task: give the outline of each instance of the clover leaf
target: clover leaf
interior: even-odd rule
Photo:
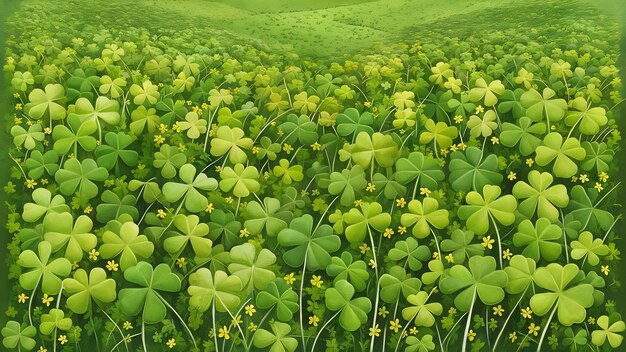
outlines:
[[[91,151],[95,149],[97,145],[97,140],[92,135],[97,129],[97,123],[93,120],[89,120],[82,122],[78,116],[74,115],[70,115],[67,120],[69,128],[64,125],[59,125],[55,126],[53,131],[52,136],[55,141],[54,146],[54,151],[61,155],[66,155],[73,147],[75,155],[79,144],[84,151]]]
[[[541,94],[535,88],[525,92],[520,98],[520,102],[525,109],[526,107],[526,116],[527,116],[534,121],[540,121],[545,118],[547,121],[549,126],[551,121],[555,122],[560,120],[564,117],[567,110],[567,102],[563,99],[556,98],[556,92],[550,88],[546,87]]]
[[[432,327],[435,323],[435,316],[441,315],[443,308],[441,304],[437,302],[431,303],[427,303],[431,295],[424,291],[419,292],[408,296],[407,300],[411,305],[402,310],[402,316],[405,320],[409,321],[413,319],[416,326]]]
[[[341,241],[339,237],[333,234],[333,230],[329,225],[325,224],[313,228],[313,217],[307,213],[302,216],[295,218],[290,222],[289,227],[280,231],[277,237],[279,244],[284,247],[294,247],[284,252],[283,259],[288,266],[295,267],[300,267],[306,262],[306,268],[313,271],[327,266],[331,261],[330,253],[337,251],[340,247]]]
[[[154,157],[153,166],[161,169],[161,176],[167,179],[170,179],[176,176],[177,169],[181,168],[187,161],[187,156],[173,147],[167,144],[163,144],[158,152],[154,152]]]
[[[582,145],[586,152],[586,156],[581,165],[584,170],[589,171],[596,169],[598,173],[607,172],[609,171],[609,164],[613,161],[614,155],[614,151],[608,148],[607,144],[603,142],[602,143],[585,141]]]
[[[108,132],[105,136],[106,144],[99,145],[95,150],[98,165],[105,167],[107,170],[111,170],[118,165],[120,159],[126,166],[133,166],[137,165],[139,157],[138,153],[134,150],[124,149],[133,143],[133,138],[123,132],[113,133],[115,132]]]
[[[517,125],[508,122],[502,123],[502,131],[499,137],[503,146],[510,147],[514,147],[519,144],[518,148],[521,154],[525,156],[532,154],[541,143],[541,139],[535,136],[538,135],[543,135],[546,131],[546,124],[542,122],[535,123],[528,117],[524,116],[518,120]]]
[[[475,234],[471,231],[464,231],[460,229],[456,229],[451,234],[449,239],[444,239],[441,243],[441,250],[447,252],[452,252],[453,262],[459,264],[464,264],[465,259],[477,255],[482,256],[484,253],[484,247],[479,243],[472,244]]]
[[[201,134],[206,133],[207,129],[207,120],[203,119],[200,119],[196,112],[188,112],[185,117],[185,121],[180,121],[179,126],[182,131],[186,131],[187,136],[193,140],[199,138]]]
[[[374,119],[371,113],[367,112],[360,114],[359,111],[353,108],[348,108],[342,113],[337,116],[337,133],[341,136],[347,136],[353,134],[358,134],[361,132],[373,133],[374,132],[371,126],[373,123]]]
[[[222,271],[216,271],[213,275],[210,270],[206,268],[200,268],[189,276],[189,286],[187,291],[191,297],[189,301],[190,305],[204,312],[210,308],[213,304],[216,310],[220,312],[230,311],[236,308],[240,303],[240,299],[238,295],[243,288],[243,285],[239,277],[235,275],[229,275]]]
[[[361,166],[362,168],[367,169],[370,165],[374,165],[374,160],[380,167],[392,167],[398,154],[398,147],[391,136],[377,132],[370,136],[367,132],[361,132],[356,135],[356,139],[354,144],[348,144],[344,145],[344,149],[339,152],[340,160],[344,161],[350,159],[357,165]]]
[[[458,130],[455,126],[449,126],[444,122],[439,122],[435,123],[432,119],[428,119],[424,124],[426,131],[421,133],[419,140],[420,144],[427,144],[433,141],[435,150],[442,149],[446,149],[450,147],[455,137],[457,136]]]
[[[295,165],[291,166],[289,160],[285,159],[281,159],[278,165],[273,168],[274,175],[278,177],[282,176],[281,181],[285,184],[291,184],[295,181],[296,182],[300,182],[304,177],[302,172],[303,168],[301,165]]]
[[[88,216],[84,215],[79,216],[74,223],[72,213],[64,212],[62,213],[48,213],[45,217],[43,222],[44,228],[44,239],[51,244],[53,253],[61,250],[65,247],[64,257],[73,262],[82,260],[84,253],[96,247],[97,243],[97,238],[91,231],[93,226],[93,222]]]
[[[289,333],[291,332],[291,328],[289,324],[279,322],[275,322],[270,325],[272,332],[265,329],[259,329],[254,336],[253,341],[254,346],[258,348],[265,348],[270,346],[270,352],[292,352],[296,350],[298,346],[298,342],[294,337],[289,337]]]
[[[32,124],[26,131],[22,126],[16,125],[11,128],[11,134],[14,138],[13,139],[14,145],[19,147],[23,145],[27,150],[32,150],[41,142],[45,139],[45,135],[42,131],[43,129],[40,124]]]
[[[42,334],[46,335],[50,335],[53,331],[58,330],[68,331],[72,326],[72,322],[71,318],[66,317],[63,311],[59,309],[53,308],[48,313],[41,316],[41,322],[39,328]]]
[[[119,262],[122,272],[138,263],[138,258],[149,258],[152,254],[154,250],[154,244],[148,240],[145,235],[139,235],[139,229],[138,225],[131,221],[122,223],[115,221],[108,223],[112,228],[103,232],[102,239],[103,244],[100,246],[99,251],[103,258],[108,259],[119,256]]]
[[[31,250],[26,250],[20,253],[17,263],[24,268],[33,269],[29,271],[22,273],[19,278],[19,282],[21,287],[26,290],[34,290],[41,282],[41,289],[44,293],[51,294],[56,294],[60,291],[62,283],[61,277],[65,277],[69,275],[71,271],[71,263],[65,258],[58,258],[50,261],[50,256],[52,252],[52,247],[50,243],[46,241],[41,241],[38,245],[37,254]]]
[[[205,210],[208,204],[208,199],[198,190],[209,191],[217,189],[217,182],[214,178],[210,178],[204,173],[196,174],[196,167],[191,164],[185,164],[180,169],[179,176],[183,183],[173,182],[168,182],[163,185],[163,195],[168,202],[176,202],[182,198],[186,209],[191,212],[196,213]]]
[[[383,212],[381,204],[377,202],[371,203],[364,203],[360,205],[361,209],[353,208],[350,211],[343,214],[343,221],[348,225],[345,230],[346,237],[350,243],[361,243],[365,237],[367,233],[373,229],[379,232],[383,232],[389,225],[391,221],[391,216],[388,212]]]
[[[53,176],[59,168],[58,159],[59,161],[59,155],[53,150],[46,151],[43,155],[39,150],[33,150],[31,153],[29,158],[25,160],[23,165],[28,171],[28,176],[33,179],[38,179],[42,177],[46,173],[51,176]]]
[[[73,278],[66,278],[63,282],[65,293],[69,296],[66,303],[67,307],[73,312],[79,314],[84,314],[90,309],[92,301],[101,307],[114,301],[117,295],[116,286],[116,282],[113,278],[108,278],[104,269],[100,268],[92,268],[88,276],[86,271],[82,269],[77,269],[74,273]]]
[[[484,97],[484,102],[485,106],[494,106],[498,101],[497,95],[501,95],[505,92],[505,88],[500,80],[493,80],[488,85],[484,78],[478,78],[475,83],[475,87],[470,90],[469,95],[471,101],[476,102],[482,100]]]
[[[614,221],[614,216],[609,212],[599,208],[600,203],[602,199],[598,200],[599,193],[593,188],[585,190],[581,185],[575,185],[570,192],[571,199],[567,210],[569,211],[565,218],[566,222],[575,221],[579,221],[582,225],[581,229],[587,229],[591,231],[596,231],[599,229],[608,230]]]
[[[231,264],[228,265],[228,269],[231,274],[238,276],[241,280],[243,287],[247,288],[248,292],[252,292],[253,288],[262,289],[275,279],[275,274],[271,268],[276,261],[276,257],[268,248],[263,248],[257,253],[256,248],[250,243],[246,243],[234,247],[230,249],[231,257]]]
[[[439,203],[434,198],[426,197],[422,202],[414,199],[409,202],[407,207],[409,212],[401,214],[401,225],[408,227],[413,226],[412,233],[414,236],[421,239],[429,235],[431,231],[431,226],[438,229],[444,229],[449,223],[448,211],[444,209],[439,209]]]
[[[514,186],[512,192],[516,199],[526,199],[518,205],[518,211],[528,218],[531,218],[536,212],[538,217],[547,217],[551,222],[555,222],[559,216],[559,211],[556,207],[565,208],[569,203],[569,198],[566,187],[560,184],[552,186],[553,177],[550,173],[533,170],[528,173],[529,184],[523,181],[517,182]]]
[[[96,210],[96,218],[99,222],[104,223],[116,219],[123,214],[127,214],[134,220],[139,217],[139,212],[136,206],[137,199],[134,195],[128,194],[121,198],[115,193],[109,190],[107,190],[102,193],[101,198],[102,203],[97,205]]]
[[[65,100],[65,88],[60,84],[47,84],[44,88],[44,90],[38,88],[31,91],[29,95],[29,102],[24,107],[30,116],[37,120],[41,119],[62,120],[66,115],[66,111],[63,105]]]
[[[389,269],[388,273],[383,274],[380,278],[380,297],[384,302],[389,303],[397,302],[400,298],[401,293],[405,297],[418,293],[422,285],[421,281],[417,278],[410,276],[402,266],[394,265]]]
[[[591,336],[592,343],[597,346],[603,346],[607,340],[609,344],[614,350],[622,344],[623,338],[620,334],[626,330],[626,324],[622,320],[616,319],[610,319],[614,316],[601,315],[595,322],[600,329],[592,331]]]
[[[536,269],[536,264],[535,260],[526,257],[522,255],[515,255],[510,259],[509,264],[504,270],[508,277],[508,282],[505,288],[506,292],[510,294],[517,294],[525,291],[533,282],[533,275]]]
[[[395,179],[400,183],[405,185],[413,181],[413,180],[422,187],[426,187],[432,189],[438,189],[439,182],[443,181],[445,179],[445,175],[440,166],[437,160],[429,156],[425,156],[420,152],[411,152],[407,158],[401,158],[396,161],[396,170]]]
[[[348,206],[353,203],[356,198],[356,192],[363,190],[367,184],[365,177],[365,173],[362,167],[357,164],[350,169],[345,169],[340,172],[334,172],[330,174],[330,182],[328,185],[328,192],[332,195],[337,195],[341,194],[340,203],[345,206]]]
[[[210,151],[211,155],[216,156],[228,155],[229,160],[233,163],[245,163],[248,158],[244,150],[247,149],[251,149],[253,145],[252,139],[243,137],[245,133],[241,128],[232,128],[228,126],[221,126],[215,131],[215,136],[211,141],[211,146]]]
[[[65,199],[60,195],[56,195],[52,198],[52,194],[47,188],[37,188],[31,194],[34,203],[25,203],[22,217],[26,222],[35,222],[48,213],[62,213],[69,212],[70,210],[69,206],[65,204]]]
[[[77,193],[79,197],[87,199],[94,198],[98,193],[98,186],[92,181],[103,181],[107,179],[108,174],[106,169],[97,165],[96,161],[89,158],[78,161],[75,157],[65,161],[63,168],[57,171],[55,175],[55,179],[59,185],[59,189],[62,194],[68,196]]]
[[[256,295],[256,302],[259,308],[264,309],[270,309],[276,306],[276,316],[279,320],[287,322],[293,318],[293,314],[299,309],[298,300],[298,295],[291,286],[286,283],[283,279],[279,279],[270,283],[261,291]]]
[[[571,242],[571,258],[578,260],[584,258],[592,266],[598,265],[600,260],[599,256],[605,256],[609,254],[609,247],[603,243],[603,240],[599,238],[593,238],[593,234],[587,230],[579,234],[578,240]]]
[[[159,126],[160,122],[160,118],[156,113],[156,109],[152,108],[146,109],[146,106],[141,105],[131,113],[131,122],[129,126],[130,132],[136,136],[140,136],[146,127],[149,133],[151,134],[155,132]]]
[[[408,265],[411,270],[416,271],[421,269],[423,263],[431,257],[431,253],[429,247],[425,245],[419,245],[418,241],[414,238],[410,237],[405,240],[396,242],[393,248],[389,250],[388,255],[390,260],[397,262],[399,262],[406,259],[405,265]]]
[[[485,185],[482,191],[482,195],[474,191],[469,192],[466,196],[467,205],[462,205],[458,211],[458,216],[463,220],[467,220],[466,224],[468,228],[477,234],[482,235],[486,233],[490,226],[490,219],[495,224],[495,220],[506,226],[513,224],[515,221],[515,217],[514,213],[517,207],[517,202],[512,195],[506,195],[499,197],[501,193],[501,187],[492,185]]]
[[[260,184],[258,180],[259,176],[258,169],[254,166],[245,166],[242,164],[235,164],[234,168],[228,167],[223,168],[220,174],[219,188],[223,191],[226,192],[232,191],[233,195],[237,197],[246,197],[253,193],[257,192],[260,188]]]
[[[482,118],[476,115],[471,115],[467,123],[467,126],[470,130],[470,135],[476,138],[481,137],[479,136],[486,137],[492,135],[493,131],[498,129],[497,116],[494,110],[488,110],[483,114]]]
[[[548,261],[554,261],[561,255],[562,247],[558,241],[563,237],[563,231],[558,225],[552,224],[548,218],[541,217],[537,220],[534,226],[530,220],[524,220],[518,226],[518,232],[513,235],[513,244],[518,247],[526,246],[522,253],[523,255],[536,261],[539,261],[541,257]]]
[[[574,110],[567,113],[564,121],[567,126],[574,126],[578,125],[579,130],[582,134],[589,135],[596,135],[600,130],[600,128],[607,124],[608,120],[605,109],[601,107],[595,107],[591,108],[591,102],[588,102],[584,97],[577,97],[571,103],[570,101],[571,106]]]
[[[285,118],[285,122],[279,125],[279,129],[285,133],[284,143],[293,143],[298,141],[302,144],[306,144],[307,145],[312,144],[317,141],[318,136],[317,131],[317,125],[310,120],[309,116],[303,115],[298,116],[295,114],[290,114]]]
[[[22,324],[12,320],[6,322],[6,326],[2,328],[1,332],[3,337],[3,343],[4,347],[12,349],[23,349],[27,351],[33,350],[36,346],[36,342],[34,338],[37,334],[37,330],[34,326]]]
[[[475,191],[481,190],[485,185],[492,184],[500,184],[503,178],[502,174],[498,171],[498,157],[494,154],[490,154],[485,157],[482,151],[475,147],[470,147],[464,152],[459,151],[451,153],[451,159],[449,165],[451,185],[455,191],[468,191],[471,189]]]
[[[204,223],[200,223],[199,217],[195,215],[189,215],[177,214],[173,220],[173,224],[178,231],[174,231],[172,236],[166,238],[163,242],[163,248],[170,254],[178,256],[182,253],[188,244],[191,244],[193,251],[197,258],[205,258],[210,255],[212,246],[212,241],[205,237],[209,232],[209,226]]]
[[[325,299],[326,307],[332,311],[341,311],[339,318],[339,325],[348,331],[355,331],[367,321],[367,315],[370,311],[372,307],[370,300],[366,297],[358,297],[353,299],[355,291],[354,287],[346,280],[339,280],[331,287],[325,290]]]
[[[331,263],[326,267],[327,274],[334,277],[333,281],[334,283],[340,280],[346,280],[352,284],[357,291],[362,291],[366,288],[366,283],[369,278],[369,274],[367,270],[367,266],[364,261],[360,260],[353,261],[353,256],[345,250],[340,257],[333,256],[331,259]]]
[[[581,147],[578,138],[570,137],[563,141],[563,136],[557,132],[552,132],[544,137],[543,144],[537,147],[535,160],[539,166],[545,166],[554,161],[552,169],[555,177],[568,178],[576,174],[578,170],[578,165],[571,159],[578,160],[583,160],[586,155],[585,149]]]
[[[288,222],[292,217],[291,212],[283,209],[279,200],[275,198],[265,197],[262,204],[253,200],[247,204],[246,211],[248,219],[244,222],[244,226],[249,230],[251,234],[258,234],[262,232],[270,236],[276,236],[280,231],[288,226]]]

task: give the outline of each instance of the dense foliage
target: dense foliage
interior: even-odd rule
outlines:
[[[613,351],[622,345],[623,322],[607,292],[621,285],[611,270],[621,263],[616,234],[618,192],[616,151],[621,138],[615,122],[622,99],[611,26],[599,27],[590,20],[571,17],[568,22],[542,24],[542,30],[493,32],[459,39],[433,29],[433,39],[333,62],[313,62],[293,56],[271,53],[243,44],[226,49],[194,28],[156,35],[139,28],[101,30],[94,26],[70,26],[55,35],[41,35],[47,30],[39,21],[24,19],[10,25],[26,35],[9,36],[5,69],[13,106],[7,129],[12,137],[10,181],[2,187],[10,213],[5,226],[11,239],[7,257],[12,301],[2,333],[4,348],[19,351],[161,351],[299,351],[388,350],[392,351],[573,350]],[[26,8],[43,17],[43,7]]]

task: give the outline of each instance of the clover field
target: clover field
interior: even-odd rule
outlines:
[[[617,2],[565,1],[404,1],[233,1],[171,0],[63,1],[24,0],[14,6],[2,29],[5,33],[2,90],[2,235],[2,351],[66,351],[275,351],[409,351],[620,351],[626,326],[620,313],[622,227],[621,136],[618,124],[625,108],[618,65],[620,32]]]

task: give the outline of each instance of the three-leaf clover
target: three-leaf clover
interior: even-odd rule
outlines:
[[[339,318],[339,323],[341,327],[349,331],[355,331],[367,321],[367,315],[370,311],[372,307],[371,301],[366,297],[358,297],[353,299],[355,291],[354,287],[346,280],[339,280],[331,287],[325,290],[325,299],[326,307],[332,311],[341,311]]]
[[[38,245],[37,254],[31,250],[25,250],[20,254],[17,262],[21,267],[31,269],[31,270],[20,274],[19,281],[21,287],[26,290],[32,290],[41,283],[41,288],[44,293],[51,294],[56,294],[60,291],[62,283],[61,277],[65,277],[69,275],[71,271],[71,263],[65,258],[59,258],[51,260],[52,247],[48,241],[41,241]]]
[[[65,98],[65,88],[60,84],[47,84],[44,88],[44,90],[38,88],[31,91],[29,95],[29,102],[23,107],[33,119],[41,119],[48,118],[51,120],[60,120],[66,117],[66,111],[63,105]]]
[[[293,314],[299,309],[298,300],[298,295],[291,286],[286,283],[282,278],[270,283],[261,291],[256,295],[256,302],[259,308],[264,309],[271,309],[272,307],[276,307],[276,315],[279,320],[284,321],[289,321],[293,318]]]
[[[538,217],[545,217],[554,222],[559,218],[559,211],[556,207],[565,208],[569,203],[569,198],[566,187],[561,184],[551,186],[553,181],[553,177],[550,173],[533,170],[528,173],[528,182],[520,181],[515,184],[512,191],[513,195],[518,199],[524,199],[518,206],[517,210],[529,219],[536,213]]]
[[[407,301],[411,304],[402,310],[402,316],[406,321],[414,320],[415,326],[432,327],[435,323],[435,316],[441,315],[443,308],[439,302],[427,303],[430,296],[429,292],[421,291],[419,292],[408,296]]]
[[[295,338],[288,336],[291,331],[291,326],[288,324],[280,322],[274,322],[270,324],[272,332],[265,329],[259,329],[255,334],[253,340],[254,346],[258,348],[265,348],[270,346],[270,352],[292,352],[296,350],[298,346],[298,342]]]
[[[451,153],[451,158],[449,166],[450,173],[449,178],[452,182],[451,183],[452,188],[456,191],[468,191],[472,189],[475,191],[481,190],[486,184],[501,184],[503,177],[498,168],[498,157],[494,154],[490,154],[485,157],[482,151],[475,147],[470,147],[464,152],[459,151]]]
[[[250,243],[246,243],[234,247],[230,249],[231,259],[231,264],[227,265],[230,273],[240,278],[244,288],[248,288],[249,293],[253,288],[262,289],[275,279],[275,274],[272,267],[276,261],[276,257],[268,248],[263,248],[257,253],[255,246]]]
[[[93,225],[92,220],[86,215],[82,215],[77,218],[75,222],[71,213],[64,212],[62,213],[48,213],[45,217],[43,222],[44,228],[44,239],[50,243],[53,252],[57,252],[65,247],[64,257],[73,262],[82,260],[84,253],[96,247],[97,243],[97,237],[91,232]]]
[[[245,166],[242,164],[235,164],[233,168],[227,167],[223,168],[220,174],[219,188],[224,192],[228,192],[232,190],[233,195],[237,197],[246,197],[253,193],[257,192],[260,188],[258,169],[254,166]]]
[[[205,258],[210,255],[212,246],[212,241],[206,237],[209,232],[209,226],[204,223],[200,223],[199,217],[195,215],[191,215],[177,214],[173,220],[173,224],[178,231],[171,231],[173,235],[167,238],[163,241],[163,247],[168,253],[179,256],[190,243],[193,251],[197,258]]]
[[[596,324],[601,329],[595,330],[591,333],[592,343],[597,346],[602,346],[607,341],[612,348],[616,350],[622,343],[624,337],[619,334],[626,330],[626,324],[618,318],[613,319],[613,315],[610,317],[606,315],[602,315],[596,320]]]
[[[191,164],[185,164],[180,169],[179,176],[183,183],[173,182],[168,182],[163,185],[163,195],[168,202],[176,202],[182,198],[186,209],[191,212],[196,213],[204,210],[208,204],[208,199],[198,190],[209,191],[217,189],[217,182],[214,178],[210,178],[204,173],[200,173],[196,174],[196,167]]]
[[[431,226],[438,229],[444,229],[449,223],[448,211],[444,209],[439,209],[439,202],[433,198],[427,197],[422,202],[418,200],[412,200],[407,204],[408,212],[401,215],[401,224],[408,227],[413,226],[412,233],[416,238],[423,238],[429,235],[431,231]]]
[[[458,215],[462,220],[466,220],[467,227],[479,235],[484,235],[489,229],[490,219],[495,224],[495,220],[506,226],[513,224],[515,221],[515,217],[514,213],[517,207],[517,202],[512,195],[506,195],[499,197],[502,191],[499,186],[489,185],[485,185],[482,191],[482,195],[474,191],[469,192],[466,196],[467,205],[462,205],[458,211]]]
[[[537,220],[534,226],[530,220],[524,220],[518,226],[518,232],[513,235],[513,244],[518,247],[526,246],[522,253],[526,257],[531,258],[538,262],[541,257],[548,261],[554,261],[561,255],[562,249],[562,245],[558,242],[563,236],[563,231],[560,226],[551,223],[550,219],[542,217]]]
[[[599,238],[593,238],[593,234],[587,230],[579,234],[578,240],[576,240],[571,242],[571,258],[578,260],[586,257],[587,262],[592,266],[598,265],[600,260],[600,256],[605,256],[609,254],[609,247],[603,243],[603,240]]]
[[[212,274],[210,270],[206,268],[200,268],[189,276],[189,286],[187,291],[191,297],[189,302],[190,306],[194,307],[203,312],[209,309],[213,303],[216,310],[220,312],[232,311],[240,304],[239,292],[244,288],[239,277],[235,275],[229,275],[224,272],[219,270]]]
[[[12,349],[23,349],[27,351],[30,351],[34,349],[36,345],[35,337],[37,333],[37,329],[31,325],[26,326],[25,324],[19,325],[21,324],[16,321],[11,320],[6,323],[6,326],[2,328],[1,332],[3,337],[3,343],[4,347]]]
[[[586,155],[585,149],[581,147],[578,138],[570,137],[563,141],[563,136],[557,132],[552,132],[544,137],[543,144],[537,147],[535,160],[539,166],[545,166],[554,161],[552,169],[555,177],[568,178],[576,174],[578,170],[578,165],[572,159],[580,161],[584,159]]]
[[[116,282],[113,278],[108,278],[105,270],[97,267],[90,270],[89,277],[84,269],[77,269],[74,273],[73,278],[67,278],[63,281],[63,285],[65,292],[68,296],[66,304],[69,309],[78,314],[84,314],[90,309],[92,301],[96,303],[99,307],[104,307],[105,304],[113,302],[117,296],[116,286]]]
[[[119,256],[119,262],[122,272],[138,263],[138,258],[149,258],[152,254],[154,250],[154,244],[148,240],[145,235],[139,235],[139,229],[138,225],[131,221],[122,223],[115,221],[111,221],[108,226],[111,227],[103,233],[102,238],[103,244],[100,246],[99,251],[103,258],[108,259]]]
[[[57,171],[55,175],[55,179],[59,185],[59,189],[61,193],[68,196],[77,192],[81,198],[91,199],[98,195],[98,187],[93,181],[98,181],[102,182],[108,178],[108,173],[106,169],[98,166],[96,162],[92,159],[88,158],[80,161],[74,157],[65,161],[63,168]]]

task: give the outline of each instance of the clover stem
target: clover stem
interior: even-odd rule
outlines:
[[[263,135],[263,133],[262,133],[267,127],[271,125],[271,123],[283,115],[284,115],[293,110],[293,108],[291,108],[278,115],[271,120],[263,126],[263,127],[259,132],[253,141],[255,144],[257,140],[257,139]]]
[[[491,344],[489,336],[489,332],[488,315],[488,308],[486,305],[485,310],[485,327],[486,337],[487,343],[489,348],[491,348]]]
[[[54,332],[54,340],[53,351],[56,352],[57,348],[57,327],[55,327]]]
[[[440,261],[441,259],[441,252],[439,244],[437,237],[437,236],[432,228],[430,229],[433,236],[436,246],[438,253],[438,257]]]
[[[307,249],[305,253],[303,266],[302,269],[301,281],[299,295],[299,318],[301,334],[301,338],[303,345],[303,350],[306,350],[306,342],[304,336],[303,313],[302,305],[303,291],[307,261],[308,252],[309,248],[307,246]]]
[[[443,341],[441,339],[441,335],[437,324],[434,325],[436,330],[438,339],[440,346],[440,350],[443,352],[444,352],[443,347]]]
[[[420,177],[419,175],[418,175],[415,181],[415,185],[414,186],[412,195],[412,199],[415,199],[418,185]]]
[[[476,289],[474,289],[472,301],[469,309],[466,326],[465,328],[465,332],[463,336],[463,340],[462,347],[461,351],[464,352],[466,351],[468,336],[471,320],[473,307],[475,303],[476,297]]]
[[[90,312],[90,316],[89,318],[92,328],[94,328],[94,336],[96,343],[97,350],[100,350],[98,337],[98,333],[96,332],[93,320],[93,312],[94,311]]]
[[[446,344],[446,341],[450,335],[451,332],[454,331],[455,327],[461,322],[463,318],[467,313],[467,312],[463,314],[462,314],[459,318],[453,325],[451,329],[450,329],[446,335],[443,340],[443,344]]]
[[[145,331],[145,320],[142,313],[142,327],[141,332],[142,342],[144,350],[144,352],[148,352],[147,345],[146,346]]]
[[[123,341],[126,345],[127,343],[125,339],[122,339],[122,340],[112,347],[111,351],[115,350],[119,345],[120,345]],[[137,333],[133,335],[128,336],[132,339],[134,337],[141,335],[141,333]]]
[[[408,327],[409,326],[411,321],[416,317],[419,312],[419,309],[411,318],[407,320],[407,322],[404,327],[400,335],[400,336],[404,336]],[[400,345],[403,340],[401,337],[398,341],[394,350],[394,352],[397,352]],[[432,294],[432,291],[431,292]]]
[[[549,317],[545,325],[544,324],[544,329],[541,335],[540,339],[538,343],[537,352],[540,352],[541,350],[541,346],[542,344],[549,327],[551,321],[557,309],[557,305],[555,304]]]
[[[108,319],[112,322],[119,332],[121,334],[122,340],[120,343],[123,342],[125,343],[126,349],[128,352],[128,345],[125,338],[124,339],[124,335],[121,329],[117,323],[108,315],[104,309],[100,310],[103,312]],[[118,346],[116,344],[116,346],[114,348]],[[118,344],[119,346],[119,343]]]
[[[211,129],[211,124],[214,117],[218,110],[218,108],[216,107],[211,116],[208,122],[207,130],[205,135],[205,139],[203,151],[206,153],[206,151],[208,143],[209,137],[208,139]]]
[[[28,307],[28,311],[29,321],[30,325],[33,325],[32,318],[32,313],[31,315],[32,307],[32,301],[34,300],[34,296],[37,289],[41,280],[41,276],[40,276],[32,292],[29,303]]]
[[[215,304],[215,300],[213,300],[212,309],[212,317],[214,341],[216,351],[218,351],[217,328],[216,321]]]
[[[235,210],[235,217],[237,216],[240,205],[241,197],[238,197],[237,202],[237,204]]]
[[[251,337],[249,345],[246,345],[246,351],[249,351],[253,342],[254,338],[254,337],[256,334],[256,333],[266,319],[273,310],[271,308],[262,318],[259,323],[257,327],[257,328]]]
[[[188,326],[186,324],[184,320],[178,313],[160,294],[156,293],[157,295],[165,304],[178,318],[181,322],[181,323],[191,338],[195,348],[197,348],[196,342],[194,337]]]
[[[374,307],[373,316],[372,328],[376,330],[376,324],[379,299],[380,292],[379,287],[380,285],[379,280],[378,265],[373,236],[369,225],[367,228],[372,248],[372,252],[374,263],[374,267],[376,279],[376,295]],[[370,347],[370,351],[374,351],[375,334],[373,334],[371,338]]]
[[[315,347],[318,339],[325,328],[341,311],[342,310],[338,310],[330,319],[326,321],[326,322],[320,329],[316,335],[311,348],[311,351],[315,351]]]
[[[498,241],[499,260],[501,270],[503,267],[503,263],[502,248],[501,239],[497,224],[496,224],[495,220],[491,214],[490,212],[489,215],[489,216],[494,226],[494,227]]]
[[[529,286],[527,286],[525,290],[522,293],[520,297],[514,306],[510,311],[501,329],[501,330],[496,339],[493,346],[493,351],[496,351],[498,343],[510,319],[518,306],[521,302],[523,298],[524,298]]]
[[[237,329],[238,329],[244,339],[244,335],[245,335],[239,323],[235,323],[234,325],[236,325]],[[226,311],[229,315],[233,321],[233,323],[237,321],[237,320],[233,315],[227,307],[226,310]],[[250,300],[249,298],[247,301],[243,303],[239,310],[237,311],[236,315],[240,315],[239,314],[244,305],[246,305]],[[246,344],[245,338],[243,342],[245,346]]]

